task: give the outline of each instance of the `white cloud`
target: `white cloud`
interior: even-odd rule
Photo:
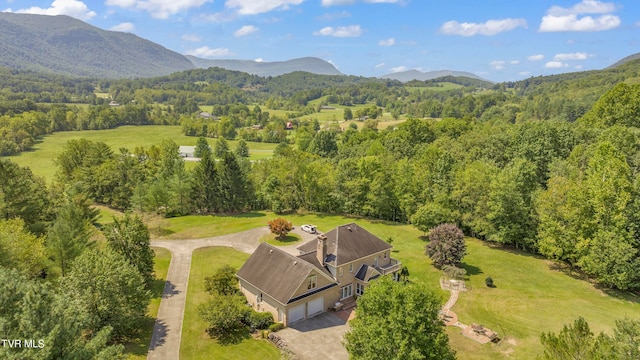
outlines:
[[[259,30],[258,29],[258,28],[252,25],[245,25],[240,28],[234,32],[234,36],[237,37],[242,37],[247,36]]]
[[[322,0],[322,6],[329,7],[329,6],[342,5],[349,5],[355,3],[355,0]]]
[[[216,48],[212,49],[207,46],[203,46],[196,49],[187,51],[185,55],[190,55],[203,58],[215,58],[227,56],[231,55],[233,53],[227,48]]]
[[[146,11],[150,13],[154,18],[165,19],[172,15],[182,11],[186,11],[192,8],[197,8],[208,2],[212,2],[214,0],[106,0],[104,4],[111,6],[116,6],[124,8],[128,8]]]
[[[640,27],[640,21],[639,21],[635,23],[636,28],[637,27]]]
[[[592,55],[582,52],[578,52],[576,53],[561,53],[557,54],[554,56],[554,60],[558,61],[575,60],[585,60]]]
[[[456,21],[448,21],[441,26],[440,31],[444,34],[449,35],[474,36],[479,34],[482,35],[490,36],[498,34],[502,32],[510,31],[518,27],[526,28],[527,24],[526,20],[522,18],[517,19],[507,18],[508,19],[494,20],[489,20],[484,23],[460,23]]]
[[[351,26],[346,26],[330,27],[332,26],[325,27],[313,33],[315,35],[327,36],[340,37],[357,37],[361,35],[362,31],[359,25],[349,25]]]
[[[596,18],[589,16],[578,18],[577,15],[556,16],[550,15],[544,16],[540,25],[539,32],[545,32],[578,31],[602,31],[612,29],[618,27],[621,23],[620,18],[614,15],[607,14]]]
[[[341,11],[343,12],[326,13],[321,16],[320,16],[315,19],[322,21],[331,21],[344,18],[348,18],[351,17],[351,13],[350,13],[346,11]]]
[[[338,71],[339,69],[339,67],[335,64],[333,60],[327,60],[327,62],[334,66]]]
[[[206,14],[201,14],[198,18],[206,22],[222,23],[229,22],[234,20],[238,18],[237,14],[227,11],[223,12],[221,12]]]
[[[250,15],[264,13],[276,10],[288,10],[290,5],[299,5],[305,0],[262,0],[258,1],[254,0],[227,0],[224,5],[229,8],[238,8],[238,13],[242,15]]]
[[[516,65],[520,63],[520,61],[518,60],[511,60],[509,63],[513,65]]]
[[[507,61],[499,60],[494,60],[489,63],[490,66],[496,70],[502,70],[505,68],[506,62]]]
[[[88,20],[96,16],[95,12],[90,10],[84,2],[76,0],[54,0],[51,4],[49,8],[32,7],[25,9],[21,9],[14,11],[17,13],[38,14],[43,15],[66,15],[83,20]],[[7,9],[8,13],[13,11],[11,9]]]
[[[405,66],[400,66],[398,67],[394,67],[389,70],[393,73],[403,72],[408,70],[409,69]]]
[[[350,5],[356,3],[356,0],[322,0],[321,2],[322,6],[329,7],[329,6],[346,5]],[[400,0],[363,0],[363,2],[368,3],[400,3]]]
[[[615,11],[616,7],[614,3],[608,3],[595,0],[584,0],[569,8],[563,8],[559,6],[552,6],[547,12],[548,14],[558,16],[568,15],[575,14],[597,14],[610,13]]]
[[[545,64],[545,68],[559,68],[568,67],[568,64],[566,64],[560,61],[550,61]]]
[[[264,59],[262,58],[258,58],[253,61],[257,62],[264,62]]]
[[[182,39],[183,40],[189,42],[194,42],[194,43],[202,41],[201,37],[196,34],[185,34],[181,37]]]
[[[530,71],[522,71],[517,74],[521,76],[526,76],[531,74]]]
[[[578,70],[584,69],[583,68],[583,66],[581,65],[575,65],[574,68]]]
[[[135,26],[133,23],[127,22],[123,22],[125,23],[121,23],[110,28],[110,30],[114,31],[125,32],[133,32],[131,31],[135,30]]]
[[[376,69],[384,67],[386,65],[383,61],[383,63],[376,64],[375,67]]]
[[[563,8],[559,6],[552,6],[543,17],[539,29],[540,32],[582,31],[600,31],[612,29],[620,26],[621,22],[620,17],[610,14],[616,10],[615,3],[608,3],[595,0],[584,0],[568,8]],[[584,14],[595,14],[600,16],[592,16],[590,15],[579,17]]]
[[[536,55],[532,55],[528,57],[527,56],[527,60],[532,61],[539,61],[544,59],[546,57],[542,54],[534,54]]]
[[[394,38],[390,38],[388,39],[384,39],[379,41],[378,44],[380,46],[392,46],[395,44],[395,40]]]

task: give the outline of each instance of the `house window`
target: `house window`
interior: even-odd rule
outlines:
[[[261,303],[262,302],[263,294],[261,294],[263,293],[259,294],[256,298],[257,303]]]
[[[352,262],[349,266],[349,272],[352,273],[353,271],[353,264]]]
[[[384,258],[386,261],[387,257],[387,252],[384,252]]]
[[[340,267],[339,270],[339,276],[343,276],[343,267]]]
[[[364,291],[364,285],[359,283],[356,283],[356,295],[360,296],[363,295]]]
[[[352,284],[349,284],[341,288],[341,299],[344,299],[352,296]]]
[[[317,284],[317,276],[315,275],[313,275],[309,277],[308,288],[309,289],[311,289],[316,288]]]

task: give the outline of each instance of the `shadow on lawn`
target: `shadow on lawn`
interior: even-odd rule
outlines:
[[[467,273],[465,274],[468,276],[478,275],[483,273],[483,272],[479,267],[462,262],[460,265],[461,268],[465,269]]]
[[[246,339],[250,338],[250,335],[246,329],[241,329],[232,332],[228,332],[220,336],[215,337],[219,344],[224,345],[230,345],[237,344],[241,342]]]

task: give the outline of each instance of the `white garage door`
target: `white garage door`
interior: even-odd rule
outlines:
[[[308,302],[308,317],[318,314],[324,311],[324,297],[321,297]]]
[[[305,318],[305,303],[290,309],[288,312],[288,316],[287,323],[290,324],[297,321],[301,320]]]

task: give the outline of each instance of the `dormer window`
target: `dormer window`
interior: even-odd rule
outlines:
[[[316,288],[317,284],[317,276],[315,275],[311,275],[308,279],[308,289],[312,289]]]

